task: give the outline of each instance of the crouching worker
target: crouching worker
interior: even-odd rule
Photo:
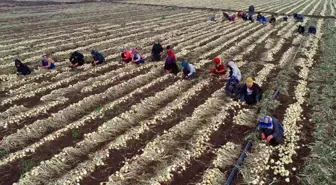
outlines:
[[[299,25],[298,29],[298,33],[303,35],[305,31],[305,30],[304,26],[300,25]]]
[[[286,14],[283,18],[284,21],[288,21],[288,15]]]
[[[274,24],[276,21],[276,19],[274,15],[272,15],[270,19],[269,23]]]
[[[225,75],[225,68],[222,61],[219,57],[215,57],[217,58],[214,58],[215,68],[211,70],[210,71],[211,74],[218,75],[222,78],[224,79]]]
[[[268,116],[264,116],[260,118],[259,118],[258,122],[259,126],[259,130],[261,138],[267,144],[273,145],[274,146],[280,144],[282,144],[284,141],[284,131],[283,127],[277,119],[273,117]]]
[[[152,53],[151,51],[152,57],[152,61],[160,61],[162,56],[163,48],[161,44],[160,44],[158,40],[156,40],[152,48]]]
[[[46,54],[43,54],[42,58],[43,56],[43,59],[41,61],[41,68],[48,69],[53,69],[55,66],[54,61],[51,57]]]
[[[235,15],[231,15],[229,19],[229,21],[233,22],[234,20],[235,22]]]
[[[310,26],[308,29],[308,33],[315,35],[316,35],[316,27],[314,26]]]
[[[259,86],[258,84],[254,83],[253,79],[250,77],[248,77],[246,81],[246,83],[242,90],[242,94],[241,101],[245,101],[247,104],[251,105],[255,103],[260,101],[262,97],[262,90]]]
[[[76,51],[72,53],[69,60],[69,65],[72,67],[82,66],[84,63],[84,56],[83,54],[78,52],[79,51]]]
[[[28,66],[22,63],[21,60],[17,59],[14,60],[15,64],[15,65],[17,69],[17,73],[19,74],[21,73],[23,75],[28,75],[32,72],[31,71]]]
[[[122,47],[121,52],[122,50],[121,57],[123,63],[128,63],[132,61],[132,55],[130,51],[125,48],[123,48]]]
[[[133,48],[132,51],[132,63],[139,64],[143,64],[144,62],[144,60],[141,55],[139,51],[135,48]]]
[[[182,78],[184,79],[188,79],[196,77],[196,71],[194,66],[186,61],[187,60],[183,60],[181,64],[182,68],[182,73],[183,71]]]
[[[232,94],[236,92],[236,89],[240,82],[241,78],[241,73],[240,71],[233,61],[230,61],[227,66],[230,70],[230,74],[226,85],[225,90],[227,93],[231,93]]]
[[[221,19],[226,20],[230,20],[230,16],[224,11],[222,11],[223,18]]]
[[[167,46],[166,48],[167,52],[167,56],[165,60],[164,70],[168,73],[172,73],[176,75],[177,75],[178,71],[178,67],[176,63],[176,57],[171,47],[172,46]]]
[[[98,65],[103,63],[104,61],[105,63],[105,57],[104,59],[103,55],[98,52],[94,50],[93,51],[92,49],[91,54],[94,60],[92,63],[92,65]]]

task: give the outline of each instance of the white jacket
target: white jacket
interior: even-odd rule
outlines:
[[[233,61],[231,61],[227,64],[232,68],[232,73],[233,71],[232,75],[240,81],[241,81],[241,73],[237,66],[235,65]]]

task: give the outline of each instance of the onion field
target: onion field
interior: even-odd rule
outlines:
[[[251,138],[257,126],[257,120],[260,115],[268,114],[277,117],[285,128],[285,144],[274,147],[255,141],[237,177],[231,184],[302,184],[298,176],[304,169],[304,158],[310,155],[310,145],[314,140],[313,134],[315,122],[313,115],[317,110],[308,101],[310,97],[309,86],[315,78],[312,72],[321,60],[321,41],[325,36],[324,27],[328,26],[324,18],[306,17],[302,23],[290,18],[286,23],[279,14],[275,24],[264,24],[237,19],[233,22],[221,21],[221,12],[176,8],[107,2],[39,2],[27,1],[19,2],[5,1],[0,4],[0,185],[96,185],[103,183],[114,185],[223,185],[246,143],[246,138]],[[233,59],[241,71],[243,79],[251,75],[264,91],[263,101],[253,107],[233,100],[224,93],[225,82],[209,74],[209,70],[214,67],[213,58],[217,56],[226,61]],[[255,4],[256,10],[288,14],[294,12],[306,15],[335,15],[335,6],[332,0],[294,1],[259,1]],[[149,62],[154,39],[160,39],[163,46],[172,45],[180,65],[182,59],[186,59],[195,66],[199,78],[191,80],[182,80],[179,75],[166,74],[163,68],[164,62]],[[75,70],[68,67],[68,58],[73,51],[83,52],[87,61],[92,60],[89,52],[93,49],[105,55],[106,63],[96,66],[87,63]],[[137,48],[142,52],[147,61],[142,65],[120,64],[120,47]],[[33,70],[29,76],[17,76],[13,58],[19,58]],[[56,60],[54,69],[48,70],[39,68],[43,53],[50,53]],[[307,26],[315,25],[317,29],[317,35],[298,35],[297,30],[299,24]],[[247,9],[250,4],[242,1],[236,9]],[[274,101],[270,97],[279,87],[281,92]],[[209,21],[210,15],[215,15],[217,21]]]

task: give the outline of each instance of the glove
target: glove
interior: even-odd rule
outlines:
[[[244,94],[241,98],[241,101],[245,101],[245,97]]]
[[[263,133],[261,133],[261,136],[262,140],[265,140],[266,138],[265,134]]]
[[[266,140],[266,144],[268,144],[273,137],[273,135],[269,135]]]

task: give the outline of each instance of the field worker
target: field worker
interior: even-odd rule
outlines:
[[[186,61],[187,60],[182,60],[181,66],[182,68],[182,72],[183,72],[182,76],[184,79],[188,79],[192,78],[196,76],[196,71],[194,66]]]
[[[257,20],[256,18],[257,22],[261,22],[262,16],[263,15],[259,12],[258,12],[257,16]]]
[[[316,35],[316,27],[314,26],[310,26],[308,29],[308,33],[315,35]]]
[[[272,15],[269,22],[270,23],[272,24],[276,22],[276,19],[274,15]]]
[[[253,22],[254,20],[254,7],[255,6],[251,5],[248,10],[249,10],[249,15],[248,19]]]
[[[305,17],[301,14],[293,13],[293,16],[295,20],[300,21],[302,22],[304,18]]]
[[[260,118],[259,117],[258,123],[259,127],[258,129],[260,133],[261,137],[262,140],[265,141],[266,144],[276,145],[281,144],[284,142],[284,128],[276,118],[268,116],[264,116]]]
[[[283,18],[284,21],[288,21],[288,15],[286,14]]]
[[[19,74],[21,73],[23,75],[28,75],[32,72],[31,71],[28,66],[22,63],[21,60],[17,59],[14,59],[15,65],[17,69],[17,73]]]
[[[163,48],[159,41],[160,40],[156,40],[152,48],[152,53],[151,51],[152,57],[152,61],[160,61],[162,56],[163,50]]]
[[[250,15],[253,15],[254,13],[254,7],[255,6],[251,5],[248,10]]]
[[[266,24],[267,22],[267,18],[264,16],[262,16],[261,21],[262,24]]]
[[[167,46],[166,48],[167,52],[167,56],[165,60],[165,64],[164,69],[167,73],[172,73],[176,75],[177,74],[179,70],[178,71],[178,67],[176,63],[176,57],[171,47],[172,46]]]
[[[144,59],[142,57],[140,52],[135,48],[133,48],[132,51],[132,63],[138,64],[142,64],[144,63]]]
[[[93,65],[98,65],[103,63],[104,61],[105,63],[105,59],[102,54],[101,54],[95,50],[93,50],[92,49],[91,54],[94,60],[92,64]]]
[[[235,15],[231,15],[229,20],[233,22],[235,19]]]
[[[246,83],[242,90],[242,94],[241,101],[245,101],[247,104],[251,105],[255,103],[260,101],[262,97],[262,90],[259,86],[258,84],[254,83],[253,79],[250,77],[248,77],[246,81]]]
[[[43,59],[41,61],[41,68],[48,69],[53,69],[55,66],[54,61],[51,57],[46,54],[43,54],[42,58],[43,56]]]
[[[228,62],[227,67],[230,69],[229,76],[225,89],[226,92],[230,93],[234,93],[236,88],[239,84],[241,80],[241,73],[240,71],[233,61],[229,61],[231,62]]]
[[[242,14],[242,18],[244,21],[248,20],[248,14],[244,12]]]
[[[130,51],[125,48],[122,48],[121,51],[122,51],[121,56],[122,62],[127,63],[131,62],[132,60],[132,55]]]
[[[298,33],[303,35],[305,31],[305,30],[304,26],[300,25],[299,25],[298,29]]]
[[[224,20],[230,20],[230,16],[224,11],[222,11],[223,19]]]
[[[210,71],[211,74],[216,74],[223,78],[225,77],[225,71],[226,73],[224,65],[222,61],[219,57],[215,57],[213,61],[214,61],[215,65],[215,68],[211,70]]]
[[[78,66],[82,66],[84,63],[84,55],[81,53],[77,51],[76,51],[72,53],[70,57],[69,62],[70,66],[76,67]]]
[[[238,11],[237,16],[238,18],[242,18],[242,12],[240,11]]]

